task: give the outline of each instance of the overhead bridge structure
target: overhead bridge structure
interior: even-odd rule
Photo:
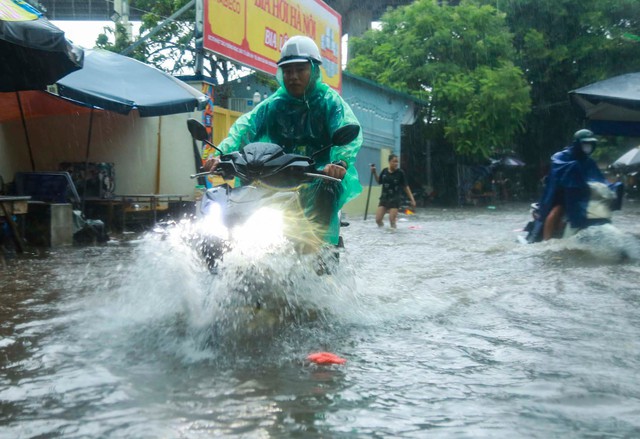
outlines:
[[[343,33],[353,36],[358,36],[371,27],[371,22],[379,19],[388,8],[393,8],[411,3],[411,0],[369,0],[365,1],[359,0],[325,0],[325,3],[335,10],[342,16],[343,24]],[[113,19],[117,6],[122,0],[38,0],[47,18],[51,20],[108,21]],[[137,8],[134,1],[129,0],[129,21],[139,21],[145,12]]]

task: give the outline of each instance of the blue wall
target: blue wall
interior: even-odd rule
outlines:
[[[343,71],[342,97],[351,106],[363,129],[363,145],[358,156],[356,164],[362,185],[369,185],[370,164],[374,163],[380,171],[380,150],[384,148],[391,149],[396,155],[401,153],[401,125],[414,122],[414,100],[409,96],[378,85],[370,81]]]

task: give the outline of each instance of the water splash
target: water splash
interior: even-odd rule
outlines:
[[[566,245],[568,249],[582,251],[591,255],[597,259],[608,262],[613,262],[636,261],[640,260],[640,241],[634,236],[623,232],[611,224],[606,224],[599,226],[593,226],[582,230],[572,237],[568,239]]]
[[[332,250],[322,254],[298,254],[290,243],[282,242],[267,251],[253,253],[246,245],[229,250],[219,262],[213,274],[202,258],[191,236],[185,239],[186,228],[179,225],[160,234],[151,232],[137,242],[130,261],[125,262],[117,274],[119,281],[117,285],[110,284],[110,290],[101,292],[92,299],[95,303],[87,307],[94,315],[83,320],[91,323],[93,336],[130,353],[140,349],[173,356],[186,363],[262,352],[270,346],[288,346],[304,344],[309,338],[309,331],[323,331],[351,318],[353,310],[362,309],[351,267],[333,260]]]

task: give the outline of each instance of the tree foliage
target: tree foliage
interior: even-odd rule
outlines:
[[[569,105],[567,92],[597,81],[621,74],[638,71],[640,67],[640,43],[627,35],[640,35],[640,2],[636,0],[499,0],[499,9],[505,13],[510,30],[514,35],[515,56],[514,61],[524,71],[531,88],[533,110],[527,119],[521,144],[528,146],[522,151],[533,162],[547,163],[550,154],[559,149],[570,139],[573,132],[584,125],[580,113]],[[496,0],[482,0],[486,4],[496,4]]]
[[[187,75],[196,73],[195,5],[160,28],[158,32],[141,44],[129,55],[169,73]],[[151,31],[187,4],[190,0],[131,0],[130,6],[144,12],[139,36],[133,38],[136,41]],[[242,67],[212,53],[205,51],[203,55],[202,75],[212,78],[214,83],[219,85],[228,84],[229,79],[238,75]],[[115,29],[106,29],[104,34],[100,35],[96,43],[98,47],[120,53],[133,43],[127,39],[123,25],[117,24]],[[222,86],[219,91],[223,96],[225,91]],[[265,76],[264,81],[269,81]]]
[[[380,83],[411,94],[427,103],[424,119],[435,143],[451,144],[460,155],[485,156],[496,152],[496,148],[512,145],[515,136],[517,146],[527,162],[546,166],[549,155],[563,146],[584,122],[578,112],[569,105],[567,94],[571,90],[616,75],[640,70],[640,41],[632,36],[640,36],[640,0],[463,0],[459,2],[439,0],[417,0],[413,4],[390,11],[382,17],[382,28],[350,40],[350,51],[355,54],[348,67],[352,72]],[[195,59],[194,8],[177,19],[136,50],[133,56],[172,73],[193,73]],[[146,11],[141,34],[145,34],[188,2],[188,0],[130,0],[131,7]],[[211,54],[205,54],[204,73],[222,83],[235,75],[238,67]],[[107,31],[99,40],[99,46],[120,52],[130,44],[117,29]],[[109,43],[108,33],[116,35],[115,43]]]
[[[96,43],[96,47],[118,53],[122,52],[132,44],[127,35],[125,27],[122,23],[115,23],[113,28],[107,26],[103,28],[104,32],[98,36]],[[143,53],[137,52],[134,57],[141,61],[145,61],[141,58]],[[111,42],[111,38],[113,38],[113,43]]]
[[[350,71],[383,84],[406,92],[428,103],[425,118],[428,124],[442,125],[445,140],[452,144],[458,154],[479,158],[486,157],[511,144],[530,108],[529,88],[520,69],[513,64],[515,54],[510,33],[503,15],[490,5],[480,5],[471,1],[463,1],[455,7],[432,0],[419,0],[410,5],[387,12],[382,18],[381,29],[368,31],[362,38],[354,38],[351,48],[356,55],[347,65]]]

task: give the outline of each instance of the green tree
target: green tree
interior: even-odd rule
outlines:
[[[115,23],[113,28],[108,26],[103,28],[104,32],[97,37],[96,42],[96,47],[118,53],[121,52],[131,45],[131,42],[128,37],[124,25],[120,23]],[[138,60],[145,61],[140,59],[141,53],[138,53],[136,57]],[[113,38],[113,43],[111,42],[111,38]]]
[[[173,74],[186,74],[193,73],[195,69],[196,50],[195,37],[195,6],[184,12],[179,16],[167,23],[153,36],[140,46],[137,55],[142,55],[148,63]],[[144,35],[153,29],[189,2],[189,0],[133,0],[131,6],[147,12],[142,16],[142,22],[139,34]],[[212,58],[208,57],[203,71],[214,78],[217,68],[216,64],[217,59],[213,58],[214,65],[211,65]]]
[[[568,92],[597,81],[621,74],[638,71],[640,67],[640,43],[629,36],[640,35],[640,2],[636,0],[498,0],[498,9],[506,14],[506,19],[514,38],[516,53],[515,62],[525,73],[528,82],[531,86],[532,110],[525,123],[525,130],[520,142],[526,161],[545,167],[551,154],[569,142],[573,132],[585,125],[580,112],[570,106]],[[486,4],[496,4],[496,0],[482,0]],[[616,143],[613,137],[609,142]]]
[[[458,154],[478,159],[488,157],[506,146],[510,147],[530,107],[529,89],[522,72],[512,61],[515,55],[510,34],[503,15],[490,5],[479,6],[474,1],[463,1],[456,7],[433,0],[419,0],[410,5],[389,11],[381,18],[381,29],[368,31],[362,38],[354,38],[351,48],[356,55],[347,65],[350,71],[383,84],[406,92],[428,102],[424,119],[427,124],[442,126],[430,132],[443,132],[444,140],[450,143]]]
[[[153,65],[162,70],[176,74],[192,72],[195,66],[195,9],[185,11],[181,16],[164,25],[155,35],[137,46],[137,48],[128,55],[139,60]],[[108,26],[104,28],[104,33],[98,36],[96,47],[120,53],[126,49],[182,7],[187,4],[190,0],[160,0],[156,1],[134,0],[130,2],[130,7],[144,12],[140,29],[140,35],[134,36],[132,42],[126,35],[124,26],[119,22],[113,27]]]
[[[179,16],[167,23],[154,35],[140,44],[129,56],[154,66],[169,73],[186,75],[196,73],[195,6],[188,9]],[[130,7],[146,12],[142,17],[142,23],[140,29],[140,35],[134,38],[135,42],[189,3],[189,0],[131,0]],[[228,95],[227,86],[230,80],[238,75],[245,68],[205,50],[203,56],[202,74],[213,79],[218,86],[218,92],[223,96]],[[97,46],[109,50],[120,53],[132,44],[125,36],[124,29],[120,24],[115,30],[107,28],[104,34],[100,35],[97,41]],[[275,82],[266,75],[258,74],[259,78],[265,83],[275,86]],[[111,42],[110,36],[114,37],[115,44]]]

